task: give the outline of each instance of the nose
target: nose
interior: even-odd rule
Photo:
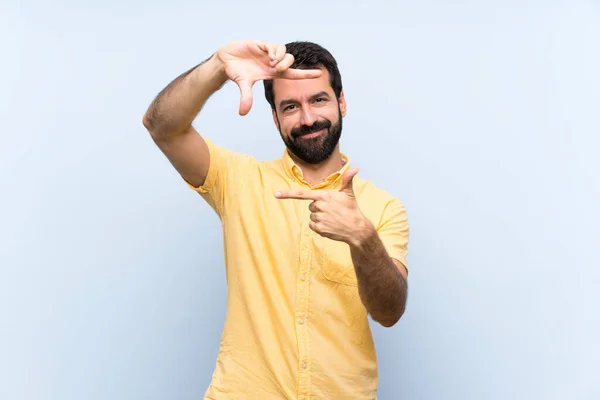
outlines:
[[[311,126],[315,123],[317,119],[315,115],[311,111],[310,107],[303,107],[300,116],[300,123],[303,125],[307,126]]]

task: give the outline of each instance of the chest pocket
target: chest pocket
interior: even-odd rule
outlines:
[[[323,243],[324,248],[323,261],[323,275],[327,280],[345,285],[358,287],[358,283],[349,247],[346,243],[327,239]]]

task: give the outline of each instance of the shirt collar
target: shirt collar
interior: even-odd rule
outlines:
[[[304,180],[303,174],[301,169],[294,161],[289,154],[288,150],[285,148],[282,158],[282,162],[284,170],[289,177],[296,180],[300,183],[313,189],[333,188],[341,186],[343,174],[349,169],[350,163],[349,157],[345,154],[340,152],[343,164],[341,169],[331,174],[322,182],[314,186],[312,186]]]

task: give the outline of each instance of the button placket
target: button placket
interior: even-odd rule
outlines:
[[[310,363],[310,345],[309,326],[307,318],[309,314],[310,306],[310,269],[312,261],[312,238],[308,224],[308,207],[306,207],[304,214],[299,246],[300,252],[298,273],[296,290],[297,290],[295,309],[297,323],[296,327],[298,348],[299,352],[298,357],[299,362],[298,385],[298,399],[309,398],[311,390]]]

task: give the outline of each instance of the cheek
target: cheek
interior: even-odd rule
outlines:
[[[327,116],[326,118],[333,124],[337,123],[339,119],[339,111],[337,107],[336,105],[336,107],[330,110],[328,110]]]
[[[285,136],[289,136],[291,131],[296,127],[299,126],[297,122],[293,117],[289,117],[289,118],[280,119],[280,130]]]

